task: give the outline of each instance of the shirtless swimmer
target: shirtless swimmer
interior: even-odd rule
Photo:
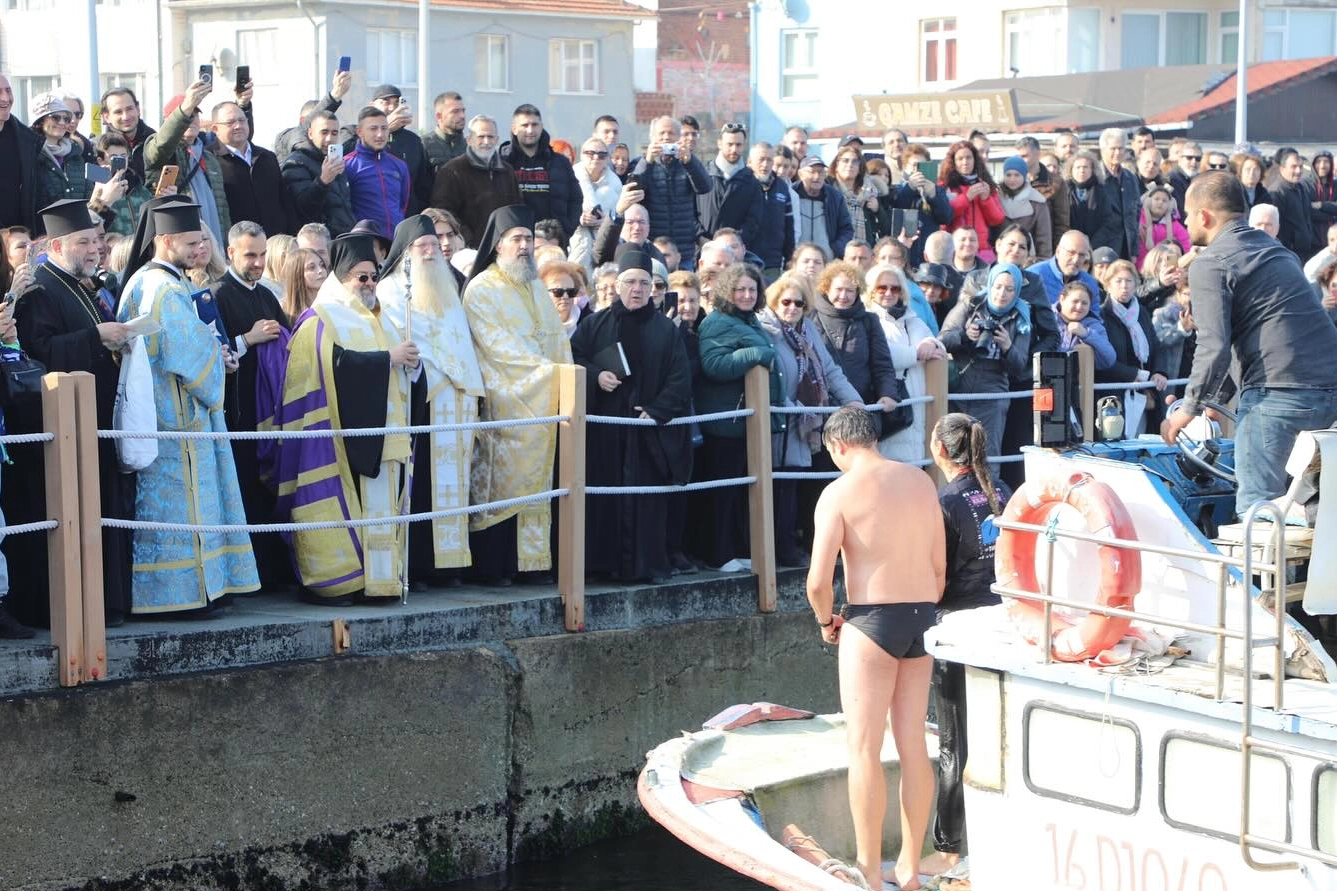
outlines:
[[[823,433],[825,445],[843,475],[826,488],[816,506],[814,544],[806,589],[825,642],[839,645],[839,682],[849,750],[849,797],[855,830],[858,866],[872,888],[882,888],[881,859],[882,822],[886,811],[886,789],[880,756],[888,714],[900,761],[901,847],[893,878],[904,891],[920,888],[918,868],[934,792],[934,773],[927,753],[925,727],[933,660],[925,652],[922,633],[935,623],[935,605],[944,591],[946,566],[944,525],[936,491],[930,477],[916,467],[884,459],[878,452],[875,419],[861,408],[845,407],[831,416]],[[837,553],[843,556],[848,610],[843,623],[833,613],[833,578]]]

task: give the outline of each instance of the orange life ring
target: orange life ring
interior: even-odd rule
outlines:
[[[1012,496],[1003,514],[1006,521],[1044,526],[1054,508],[1065,503],[1082,513],[1088,532],[1095,534],[1108,530],[1112,538],[1130,540],[1137,536],[1129,511],[1114,490],[1084,472],[1026,483]],[[1128,631],[1130,619],[1088,613],[1075,624],[1055,612],[1052,617],[1051,653],[1057,661],[1073,662],[1089,660],[1118,642]],[[1119,609],[1131,609],[1141,585],[1142,564],[1140,551],[1109,545],[1097,546],[1100,575],[1096,604]],[[1040,592],[1035,556],[1039,533],[1033,531],[1002,530],[995,549],[997,583],[1011,589]],[[1037,643],[1043,634],[1043,603],[1023,598],[1010,598],[1009,612],[1031,643]]]

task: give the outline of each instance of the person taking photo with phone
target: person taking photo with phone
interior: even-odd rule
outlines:
[[[337,237],[350,231],[355,223],[350,186],[345,171],[345,163],[338,119],[332,111],[318,110],[311,114],[305,135],[295,143],[289,156],[282,166],[282,178],[291,200],[298,224],[323,223],[333,236]]]
[[[233,222],[218,156],[205,150],[207,131],[203,131],[200,104],[212,92],[212,81],[197,80],[186,89],[185,93],[174,97],[165,104],[162,128],[150,136],[144,146],[143,158],[147,184],[160,196],[167,193],[161,188],[164,171],[171,166],[176,170],[175,192],[190,197],[200,207],[199,216],[217,244],[225,244],[226,235]]]
[[[709,193],[713,184],[701,161],[694,157],[690,147],[680,143],[679,123],[671,117],[665,116],[655,120],[650,127],[651,138],[645,154],[632,169],[630,179],[636,181],[636,189],[644,192],[643,204],[651,220],[650,240],[665,236],[670,237],[683,253],[679,268],[690,270],[695,269],[697,234],[697,196]]]

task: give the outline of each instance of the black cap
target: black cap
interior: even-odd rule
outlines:
[[[479,249],[472,268],[471,280],[492,266],[496,260],[496,247],[505,233],[516,228],[526,228],[532,231],[535,224],[534,212],[526,204],[513,204],[496,209],[491,214],[482,235]]]
[[[641,270],[653,276],[652,258],[646,253],[640,250],[630,249],[622,252],[619,257],[618,264],[618,274],[634,269]]]
[[[410,245],[421,237],[428,236],[435,238],[435,223],[428,217],[420,213],[406,218],[396,226],[394,239],[380,271],[383,276],[395,270],[399,265]]]
[[[200,205],[191,203],[174,203],[155,208],[152,212],[154,237],[202,231],[203,227],[199,213]]]
[[[864,140],[856,134],[848,134],[841,138],[838,144],[838,148],[842,148],[848,145],[856,143],[862,148],[864,145]]]
[[[392,84],[382,84],[373,88],[372,95],[373,100],[390,97],[401,98],[402,94],[398,87]]]
[[[99,221],[94,218],[85,200],[77,199],[66,199],[52,203],[40,211],[47,237],[59,237],[95,228]]]
[[[364,235],[373,237],[387,251],[391,245],[391,240],[382,231],[378,223],[369,219],[364,219],[356,222],[347,235]]]
[[[336,238],[332,241],[330,249],[331,270],[337,279],[341,279],[360,263],[369,261],[376,266],[377,260],[375,248],[375,240],[373,236],[350,233]]]
[[[915,275],[916,282],[922,284],[930,284],[945,288],[949,288],[947,267],[943,264],[928,262],[920,263]]]

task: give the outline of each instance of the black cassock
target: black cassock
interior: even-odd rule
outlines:
[[[250,331],[259,320],[275,320],[287,330],[289,322],[274,295],[262,284],[248,289],[228,272],[211,288],[226,335],[235,353],[237,340]],[[233,440],[231,443],[241,495],[248,524],[266,524],[275,522],[275,492],[261,482],[256,441]],[[255,431],[257,424],[257,403],[256,386],[259,362],[254,347],[240,357],[238,371],[225,378],[225,418],[230,431]],[[278,533],[252,533],[250,537],[262,585],[265,590],[295,583],[295,578],[287,547]]]
[[[34,273],[38,287],[19,298],[15,314],[20,345],[51,372],[91,372],[95,378],[97,428],[110,430],[120,368],[113,353],[102,345],[96,326],[111,319],[95,293],[65,271],[46,262]],[[14,614],[27,624],[49,625],[47,533],[6,536],[2,547],[9,565],[11,594],[7,601]],[[5,465],[1,495],[7,523],[16,524],[48,519],[45,497],[44,443],[9,446],[12,463]],[[109,622],[118,623],[129,612],[131,573],[131,530],[102,529],[105,610]],[[114,440],[99,440],[98,449],[101,515],[108,518],[133,519],[136,475],[120,473]],[[43,431],[41,401],[5,408],[6,428],[13,434]]]
[[[686,350],[678,328],[650,304],[630,312],[617,300],[609,308],[583,319],[571,340],[573,359],[587,369],[588,414],[638,417],[637,405],[660,424],[654,427],[590,424],[587,428],[587,484],[594,486],[655,486],[685,483],[691,476],[692,452],[688,425],[663,426],[665,421],[688,414],[691,401],[691,376]],[[609,573],[625,581],[670,575],[666,525],[668,495],[637,496],[591,496],[586,500],[587,570],[596,573]],[[621,342],[631,373],[611,394],[598,386],[598,374],[606,369],[595,357]]]

